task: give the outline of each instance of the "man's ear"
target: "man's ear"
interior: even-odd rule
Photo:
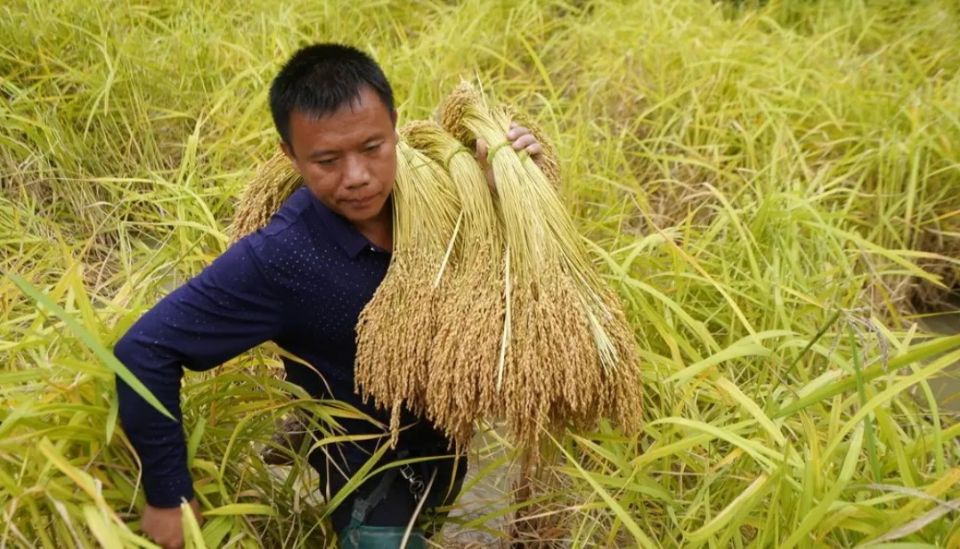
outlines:
[[[392,109],[394,110],[391,110],[391,120],[394,128],[395,130],[397,126],[398,116],[396,109]]]
[[[281,149],[283,153],[288,159],[295,170],[300,173],[299,167],[291,147],[282,139],[279,144]]]

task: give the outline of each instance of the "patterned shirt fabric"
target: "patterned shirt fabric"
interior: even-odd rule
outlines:
[[[116,344],[114,354],[177,418],[176,423],[162,415],[118,378],[120,422],[142,461],[144,490],[149,504],[160,507],[172,507],[193,496],[180,410],[180,389],[183,367],[199,371],[214,367],[269,339],[313,367],[283,358],[287,380],[304,388],[311,396],[344,401],[386,425],[389,414],[364,403],[354,391],[355,330],[358,317],[385,276],[391,255],[374,245],[350,223],[326,207],[303,186],[287,200],[266,227],[239,240],[198,275],[168,295],[143,315]],[[398,448],[414,446],[447,449],[447,439],[429,423],[407,414],[402,421],[415,426],[402,432]],[[355,467],[366,461],[380,439],[361,444],[340,444],[340,454]],[[381,429],[364,420],[344,420],[340,422],[351,434],[382,433]]]

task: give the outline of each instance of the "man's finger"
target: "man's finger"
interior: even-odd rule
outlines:
[[[479,161],[483,162],[487,161],[488,150],[488,146],[485,140],[479,137],[476,141],[476,156]]]
[[[487,158],[489,152],[488,145],[484,139],[477,139],[476,144],[476,159],[483,172],[488,185],[494,193],[496,190],[496,186],[495,179],[492,168]]]
[[[517,125],[516,123],[511,123],[511,129],[505,134],[509,140],[514,140],[522,136],[527,135],[531,133],[529,129],[525,127]]]
[[[521,151],[529,147],[537,144],[536,138],[531,134],[527,133],[519,137],[512,142],[512,146],[515,151]]]
[[[525,150],[531,157],[535,157],[543,152],[540,143],[535,143],[525,148]]]

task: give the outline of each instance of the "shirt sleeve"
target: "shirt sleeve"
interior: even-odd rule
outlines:
[[[159,507],[173,507],[193,497],[192,482],[187,465],[186,443],[181,422],[180,387],[183,365],[195,371],[210,369],[261,343],[277,336],[282,330],[283,300],[279,285],[263,272],[263,264],[250,240],[259,236],[255,234],[237,242],[198,275],[168,295],[142,316],[115,345],[114,354],[153,394],[176,418],[175,422],[162,415],[118,378],[119,415],[124,430],[141,459],[144,490],[148,504]]]

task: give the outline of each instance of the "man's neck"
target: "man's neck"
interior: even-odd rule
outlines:
[[[372,243],[381,248],[388,251],[392,251],[392,209],[391,205],[388,201],[384,206],[382,211],[376,217],[361,223],[354,223],[354,227]]]

